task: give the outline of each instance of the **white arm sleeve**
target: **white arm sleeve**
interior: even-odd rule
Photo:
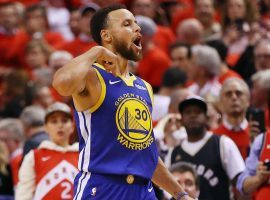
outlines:
[[[19,180],[15,194],[15,200],[32,200],[34,196],[35,186],[35,180],[36,176],[34,166],[35,165],[34,160],[34,151],[32,150],[25,156],[21,166],[19,170]]]
[[[226,172],[230,180],[233,180],[237,174],[245,170],[245,165],[242,157],[235,143],[229,138],[223,135],[220,139],[220,146],[221,160],[223,167],[223,168]]]

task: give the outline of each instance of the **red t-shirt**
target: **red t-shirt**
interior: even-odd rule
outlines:
[[[171,61],[166,53],[161,50],[160,48],[156,47],[153,48],[147,51],[142,60],[138,63],[138,67],[137,71],[140,77],[149,83],[154,87],[158,87],[161,85],[161,81],[164,73],[166,69],[168,69],[171,63]]]
[[[247,156],[248,152],[250,143],[249,132],[249,128],[248,126],[243,130],[236,131],[227,129],[222,123],[217,129],[213,130],[214,133],[220,135],[225,135],[229,137],[234,141],[238,148],[244,160]]]

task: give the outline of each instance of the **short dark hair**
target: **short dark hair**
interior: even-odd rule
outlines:
[[[187,76],[186,75],[183,71],[176,67],[172,67],[170,68],[169,68],[164,72],[162,82],[162,86],[169,87],[174,87],[178,85],[180,85],[184,86],[187,80]]]
[[[102,41],[100,33],[102,29],[106,28],[108,25],[107,23],[108,15],[110,12],[121,9],[126,9],[126,7],[124,5],[120,4],[115,4],[113,5],[99,9],[93,16],[91,20],[90,25],[92,37],[97,44],[102,45]]]
[[[228,49],[224,42],[221,40],[213,40],[206,42],[206,46],[207,45],[217,50],[218,53],[222,62],[226,62],[227,55]]]
[[[35,4],[31,5],[25,9],[24,16],[24,20],[28,20],[28,16],[27,16],[28,14],[33,12],[37,10],[40,10],[44,19],[47,21],[47,13],[46,9],[43,5],[39,4]]]
[[[169,47],[169,52],[171,53],[172,50],[176,48],[182,47],[187,48],[187,57],[190,59],[192,56],[191,45],[184,43],[180,41],[176,41],[176,42],[171,44]]]
[[[176,172],[181,173],[189,172],[193,175],[195,182],[196,188],[199,188],[199,180],[198,175],[196,171],[194,166],[190,163],[186,162],[178,162],[174,164],[170,167],[170,172],[172,173]]]

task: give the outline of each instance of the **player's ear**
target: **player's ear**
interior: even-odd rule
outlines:
[[[109,43],[113,40],[112,39],[110,32],[107,30],[104,29],[100,31],[102,32],[100,33],[102,41],[107,42],[105,43]]]

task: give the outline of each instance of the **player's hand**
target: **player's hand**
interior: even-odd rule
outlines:
[[[104,47],[100,46],[96,46],[94,50],[96,50],[98,52],[97,57],[97,62],[103,66],[107,72],[114,74],[115,76],[120,74],[120,72],[117,63],[117,55],[116,55],[111,51]]]

